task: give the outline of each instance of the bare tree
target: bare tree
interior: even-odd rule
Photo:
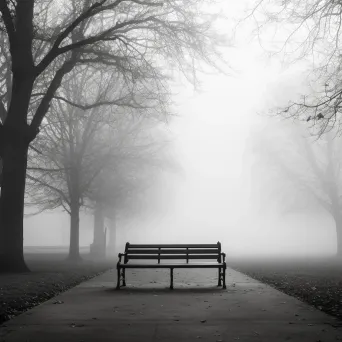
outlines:
[[[173,172],[177,170],[176,161],[167,153],[168,141],[165,137],[165,132],[151,137],[151,133],[156,133],[156,122],[142,121],[140,130],[124,148],[122,152],[125,158],[115,165],[115,168],[105,168],[92,184],[87,194],[88,198],[94,207],[94,251],[98,246],[99,254],[103,254],[104,217],[108,218],[111,222],[109,229],[111,248],[115,248],[116,219],[130,218],[139,216],[142,207],[147,208],[143,203],[150,200],[146,192],[155,185],[155,181],[161,171],[169,171]]]
[[[341,125],[342,84],[341,79],[341,43],[342,5],[339,1],[329,0],[311,0],[307,1],[295,0],[278,1],[274,0],[260,0],[248,12],[247,18],[253,20],[256,25],[253,31],[260,43],[268,53],[282,56],[287,64],[304,60],[308,63],[310,70],[307,79],[308,88],[301,97],[291,102],[287,105],[276,108],[271,112],[287,118],[294,118],[301,121],[307,121],[314,133],[320,135],[336,126],[340,129]]]
[[[258,201],[261,206],[270,210],[275,210],[271,203],[279,202],[283,213],[290,212],[298,212],[308,207],[315,208],[320,207],[333,217],[336,225],[336,241],[338,258],[342,258],[342,208],[341,204],[342,193],[341,182],[342,178],[341,159],[341,138],[334,136],[332,132],[325,134],[321,140],[312,140],[303,127],[292,125],[286,125],[282,122],[277,125],[270,125],[260,131],[253,137],[251,142],[256,158],[252,175],[255,188],[254,191],[257,196],[261,196]]]
[[[3,164],[2,174],[3,178],[0,203],[0,270],[15,271],[27,270],[23,257],[23,213],[28,146],[36,137],[47,113],[51,102],[67,74],[74,69],[81,74],[85,65],[115,69],[123,75],[128,84],[147,81],[146,88],[153,82],[156,88],[164,89],[171,70],[180,70],[190,81],[195,81],[199,60],[213,66],[215,58],[219,55],[216,48],[221,39],[213,31],[213,16],[207,15],[202,8],[210,0],[152,0],[148,1],[126,0],[84,0],[80,1],[26,0],[0,0],[0,30],[4,44],[0,57],[3,62],[9,51],[10,63],[1,64],[11,70],[11,84],[7,90],[6,119],[0,130],[0,153]]]
[[[119,195],[119,191],[113,187],[113,174],[122,168],[122,164],[126,165],[125,173],[127,178],[131,171],[126,167],[129,161],[142,164],[142,159],[146,149],[152,151],[153,145],[158,146],[149,137],[152,128],[151,121],[155,127],[160,118],[169,115],[164,109],[161,102],[162,94],[157,94],[158,106],[154,105],[154,94],[131,93],[131,89],[126,89],[119,76],[114,73],[108,81],[108,75],[102,71],[94,73],[93,68],[88,68],[90,72],[79,75],[72,73],[70,78],[63,88],[68,97],[57,96],[52,102],[52,108],[43,123],[41,133],[34,142],[29,156],[28,175],[28,185],[29,203],[33,206],[38,207],[39,211],[52,210],[61,206],[70,216],[70,242],[69,259],[76,260],[80,258],[79,251],[79,213],[82,206],[93,207],[89,198],[102,181],[101,189],[97,191],[98,197],[94,200],[99,203],[103,202],[100,196],[114,197]],[[80,105],[93,97],[94,104],[90,106]],[[128,187],[121,181],[119,186],[124,186],[128,192]],[[99,213],[98,206],[95,206],[95,213]],[[115,78],[115,83],[111,82],[111,78]],[[140,95],[141,102],[136,101]],[[146,122],[151,122],[149,127]],[[98,221],[98,215],[94,219]]]

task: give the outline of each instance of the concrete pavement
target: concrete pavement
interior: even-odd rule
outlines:
[[[82,342],[98,341],[143,342],[158,341],[163,342],[208,341],[271,342],[282,341],[319,342],[342,341],[342,327],[339,321],[299,301],[233,270],[227,269],[227,291],[216,287],[217,279],[217,270],[175,270],[174,291],[169,291],[169,270],[127,270],[127,287],[119,291],[115,291],[116,277],[115,269],[82,284],[48,301],[0,326],[0,341],[47,342]]]

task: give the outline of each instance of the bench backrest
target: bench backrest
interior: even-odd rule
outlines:
[[[136,259],[145,260],[158,260],[158,264],[162,260],[166,259],[177,260],[182,259],[187,261],[188,263],[190,259],[213,260],[217,260],[220,264],[221,260],[221,245],[220,241],[215,244],[131,244],[127,242],[125,249],[125,255],[124,262],[126,263],[130,260]]]

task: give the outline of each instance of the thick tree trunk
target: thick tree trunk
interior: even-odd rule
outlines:
[[[25,184],[27,164],[27,153],[29,144],[36,136],[38,127],[30,128],[27,123],[27,117],[33,85],[35,80],[36,74],[32,53],[34,1],[17,1],[15,20],[6,20],[7,32],[10,44],[12,79],[12,89],[8,90],[11,94],[10,102],[5,122],[1,124],[0,141],[0,152],[3,163],[0,205],[0,271],[20,272],[29,271],[24,261],[23,250],[23,222],[24,206]],[[1,4],[4,10],[8,9],[6,1]]]
[[[26,178],[27,158],[28,144],[20,142],[5,143],[3,150],[3,171],[2,175],[3,179],[1,190],[0,207],[0,272],[24,272],[29,271],[24,261],[23,248],[23,229],[24,207],[25,180]]]
[[[35,138],[36,132],[32,132],[26,121],[29,101],[32,89],[34,78],[27,69],[16,71],[13,78],[12,97],[7,118],[4,125],[1,126],[0,138],[0,150],[3,164],[2,175],[2,182],[0,204],[0,271],[5,272],[20,272],[29,271],[24,261],[23,250],[23,227],[25,186],[27,163],[27,156],[29,143]]]
[[[69,254],[68,259],[71,261],[77,261],[81,260],[80,254],[79,251],[79,205],[77,200],[77,202],[73,201],[76,203],[72,203],[71,207],[70,224],[70,237]]]

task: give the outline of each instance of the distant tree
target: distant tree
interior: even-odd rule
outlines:
[[[114,167],[105,167],[88,189],[87,194],[87,198],[92,202],[88,205],[94,207],[94,245],[101,245],[104,228],[104,218],[108,218],[111,222],[109,229],[111,247],[114,251],[116,224],[117,219],[130,218],[139,216],[142,205],[146,209],[144,202],[149,201],[148,190],[154,187],[161,171],[175,171],[177,168],[175,160],[168,153],[168,141],[163,131],[156,135],[156,123],[146,120],[140,122],[141,126],[140,129],[133,133],[135,137],[130,142],[127,146],[123,146],[121,152],[123,157],[116,163]]]
[[[70,242],[69,259],[76,260],[80,258],[79,251],[79,211],[83,207],[93,208],[92,200],[90,195],[94,188],[95,184],[99,184],[99,179],[103,179],[103,191],[110,188],[111,196],[118,196],[118,192],[111,185],[112,174],[116,174],[123,164],[127,165],[127,161],[134,158],[136,164],[140,164],[145,147],[141,145],[143,136],[149,137],[162,116],[168,115],[164,108],[159,106],[162,94],[157,94],[158,100],[158,106],[154,105],[154,95],[131,90],[126,88],[120,78],[116,73],[109,76],[101,70],[97,72],[89,68],[91,72],[78,75],[73,73],[62,89],[66,95],[62,96],[58,95],[52,102],[50,112],[44,120],[41,133],[34,142],[29,155],[28,168],[28,204],[38,208],[38,213],[45,210],[52,210],[61,206],[70,216]],[[145,148],[150,150],[156,143],[149,139]],[[86,106],[87,100],[94,103]],[[154,124],[146,125],[153,120]],[[129,174],[130,170],[126,168],[126,173]],[[95,213],[99,212],[95,206]]]
[[[342,182],[342,171],[341,167],[342,157],[342,142],[340,137],[334,136],[332,132],[325,134],[321,140],[316,141],[309,136],[304,128],[298,125],[279,123],[275,125],[269,125],[255,134],[250,141],[255,158],[255,162],[252,171],[252,182],[255,186],[254,193],[258,196],[258,201],[263,208],[276,209],[271,205],[277,201],[283,212],[297,212],[309,207],[313,208],[319,206],[332,216],[336,225],[337,256],[342,259]]]
[[[179,70],[191,81],[195,81],[200,61],[213,66],[218,55],[217,47],[223,40],[212,30],[215,17],[204,12],[205,5],[212,0],[152,0],[148,1],[128,0],[83,0],[79,1],[15,0],[0,0],[0,22],[1,48],[0,55],[2,74],[12,76],[10,82],[0,83],[3,87],[1,96],[5,120],[0,127],[0,155],[3,163],[0,205],[0,271],[27,271],[23,256],[23,219],[27,156],[30,143],[36,138],[52,101],[66,76],[73,70],[82,73],[85,65],[114,70],[123,75],[126,82],[131,85],[139,83],[148,87],[153,83],[157,89],[164,90],[173,70]]]
[[[256,25],[255,33],[263,48],[272,55],[276,54],[283,56],[285,62],[290,63],[306,60],[310,69],[308,80],[308,90],[299,98],[292,101],[287,105],[278,107],[272,111],[276,114],[288,118],[295,118],[302,121],[307,121],[315,133],[320,135],[336,126],[341,129],[342,91],[341,49],[342,33],[341,29],[342,19],[342,2],[333,0],[325,0],[321,1],[313,0],[306,1],[298,0],[260,0],[248,12],[247,18],[253,20]]]

